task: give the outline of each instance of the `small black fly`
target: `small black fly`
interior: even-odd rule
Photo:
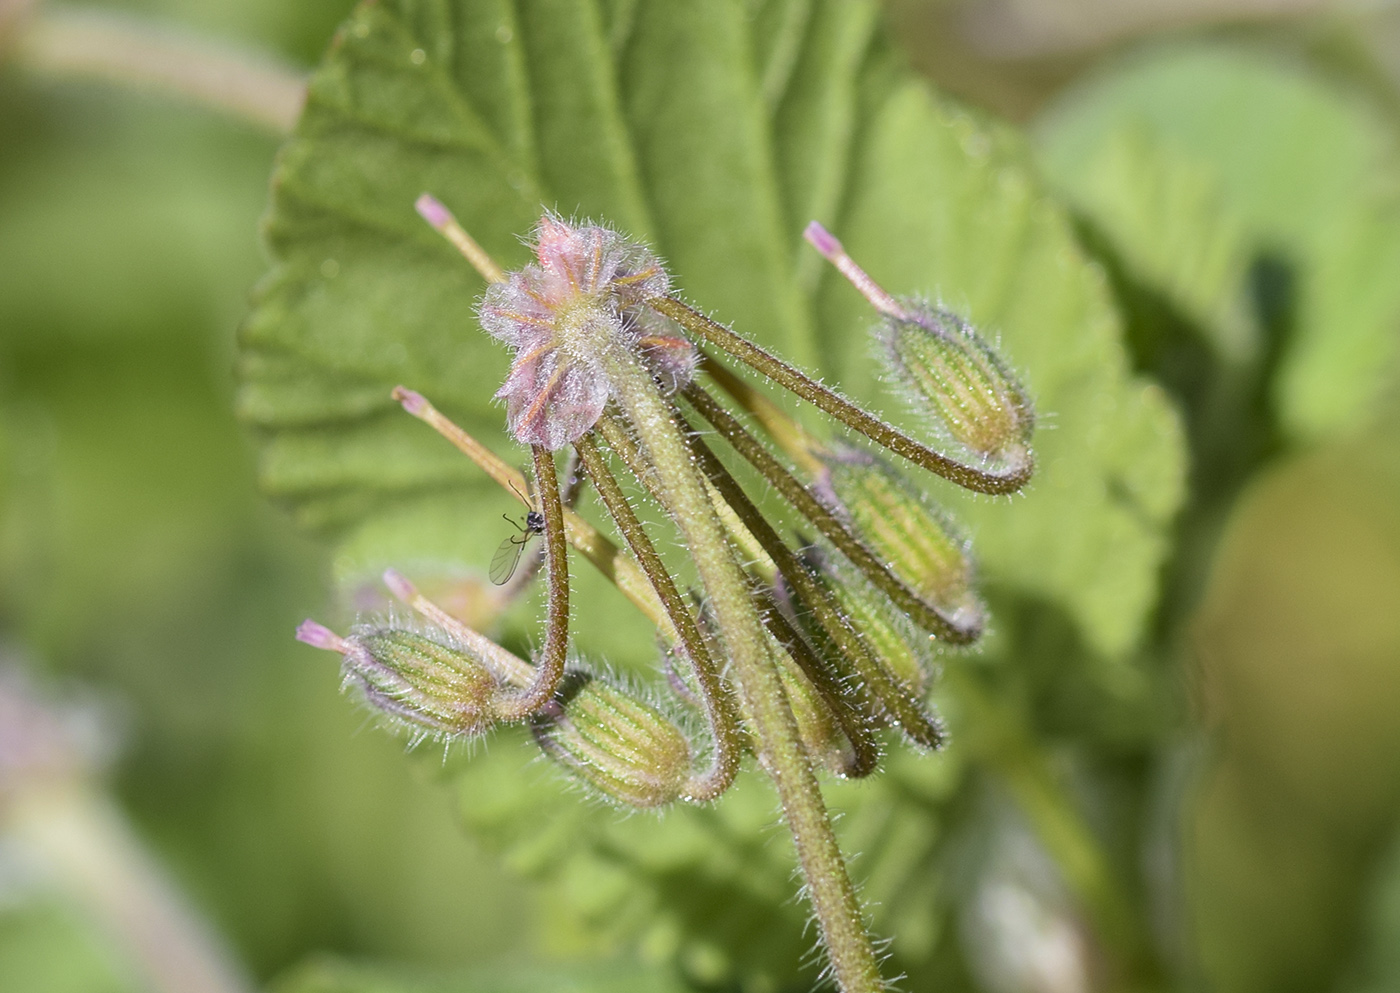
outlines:
[[[523,522],[502,514],[503,518],[518,529],[518,533],[507,537],[499,546],[492,559],[489,570],[489,578],[494,585],[505,585],[514,574],[526,545],[534,536],[542,534],[545,528],[545,520],[542,513],[532,509],[527,512]]]

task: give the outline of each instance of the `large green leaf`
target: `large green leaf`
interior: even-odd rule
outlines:
[[[1135,279],[1163,295],[1206,331],[1228,361],[1258,358],[1257,330],[1248,319],[1251,264],[1268,257],[1289,267],[1295,277],[1296,313],[1273,391],[1283,428],[1297,439],[1355,427],[1374,414],[1376,401],[1400,373],[1400,152],[1392,125],[1360,95],[1292,61],[1216,44],[1159,49],[1102,74],[1068,94],[1040,123],[1041,160],[1049,176],[1111,243]]]

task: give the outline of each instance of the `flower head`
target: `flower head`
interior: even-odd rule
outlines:
[[[536,228],[536,262],[490,286],[479,311],[483,328],[515,350],[512,370],[496,396],[506,401],[509,429],[519,442],[557,449],[576,441],[595,425],[613,391],[601,357],[618,344],[640,355],[647,368],[669,389],[679,388],[692,378],[698,356],[693,345],[642,304],[669,292],[669,278],[657,257],[644,247],[607,228],[591,225],[576,226],[547,213]]]

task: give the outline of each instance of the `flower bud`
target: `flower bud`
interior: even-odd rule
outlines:
[[[681,731],[664,713],[608,681],[580,671],[568,672],[557,696],[531,719],[531,727],[542,750],[611,800],[637,808],[655,808],[682,798],[691,770],[690,745]]]
[[[367,702],[386,716],[416,731],[443,738],[469,737],[489,730],[496,718],[492,707],[500,687],[491,672],[475,657],[444,634],[432,636],[404,628],[361,625],[344,639],[308,620],[298,628],[297,638],[311,646],[340,652],[345,685],[358,687]]]
[[[985,610],[973,589],[974,571],[970,556],[970,542],[957,533],[951,520],[903,476],[886,463],[862,451],[844,447],[825,457],[826,471],[820,487],[866,543],[914,593],[939,610],[959,629],[976,630],[983,625]]]
[[[885,315],[880,333],[887,362],[916,409],[932,417],[936,429],[974,461],[1003,471],[1029,467],[1031,457],[1030,442],[1034,426],[1034,410],[1028,394],[993,349],[970,324],[949,311],[906,302],[900,315]]]

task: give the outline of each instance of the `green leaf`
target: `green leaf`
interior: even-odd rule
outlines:
[[[1137,281],[1161,294],[1202,327],[1228,361],[1258,359],[1262,347],[1251,311],[1249,267],[1263,257],[1291,266],[1296,282],[1295,326],[1274,382],[1274,397],[1285,431],[1299,439],[1357,427],[1374,414],[1377,400],[1400,372],[1400,190],[1394,182],[1400,154],[1393,127],[1362,96],[1294,62],[1212,44],[1160,49],[1107,72],[1067,95],[1040,123],[1041,162],[1049,177],[1110,243]]]
[[[508,366],[503,352],[477,328],[472,311],[483,282],[412,210],[419,192],[437,194],[503,265],[523,262],[521,243],[542,206],[599,217],[654,241],[689,298],[789,357],[811,364],[857,396],[873,396],[877,378],[862,331],[872,320],[862,301],[799,238],[808,218],[823,219],[891,291],[936,293],[996,336],[1028,378],[1046,426],[1037,435],[1041,471],[1026,500],[993,502],[934,487],[973,526],[986,579],[1066,604],[1096,649],[1113,656],[1131,647],[1152,597],[1165,526],[1180,498],[1178,426],[1160,392],[1128,378],[1115,316],[1100,276],[1080,255],[1061,211],[1038,194],[1017,139],[949,106],[891,68],[869,4],[766,4],[750,19],[740,3],[597,6],[575,0],[507,5],[476,0],[398,0],[360,7],[314,78],[305,115],[280,157],[266,232],[275,263],[243,333],[241,412],[263,434],[262,483],[307,523],[342,534],[341,577],[404,561],[483,564],[501,535],[495,516],[509,506],[461,457],[388,400],[396,381],[422,391],[471,431],[516,460],[490,398]]]
[[[590,801],[560,769],[538,764],[513,733],[497,741],[489,754],[475,756],[459,778],[462,815],[471,832],[521,874],[540,883],[555,914],[553,939],[566,947],[636,945],[648,959],[674,960],[691,980],[714,985],[741,976],[756,985],[780,988],[814,978],[815,966],[800,967],[812,945],[807,910],[797,897],[792,843],[774,822],[777,799],[764,776],[749,770],[717,804],[701,807],[677,805],[660,816],[628,816]],[[943,825],[954,816],[948,809],[967,798],[966,753],[949,752],[934,756],[895,751],[882,775],[870,781],[831,785],[827,799],[842,814],[839,829],[844,849],[863,853],[856,867],[879,934],[897,934],[898,970],[912,973],[937,947],[949,898],[942,868]]]

